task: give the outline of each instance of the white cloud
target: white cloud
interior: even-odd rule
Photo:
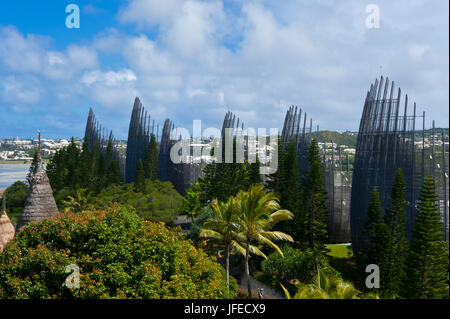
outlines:
[[[157,0],[135,0],[133,1],[129,1],[128,5],[119,12],[119,20],[125,23],[130,22],[136,23],[142,26],[153,26],[166,23],[172,21],[172,17],[176,16],[183,4],[184,0],[167,0],[163,1]]]
[[[118,13],[119,24],[92,37],[92,42],[82,45],[75,43],[60,51],[50,49],[49,38],[22,34],[12,27],[0,28],[0,62],[0,71],[9,76],[14,72],[24,72],[49,81],[52,93],[61,102],[87,100],[100,109],[117,110],[128,118],[135,95],[139,96],[154,118],[161,122],[168,116],[178,125],[189,125],[193,119],[201,119],[209,126],[221,124],[227,108],[236,113],[248,126],[269,127],[281,127],[287,107],[291,104],[298,104],[324,129],[357,129],[366,92],[371,83],[380,73],[380,68],[417,102],[420,110],[426,109],[430,117],[445,122],[448,115],[448,30],[441,27],[448,26],[448,3],[413,1],[380,1],[381,15],[381,28],[368,30],[365,26],[365,4],[353,1],[323,0],[315,2],[285,1],[236,1],[232,2],[189,0],[185,1],[129,0]],[[29,92],[29,102],[41,100],[45,93],[33,96],[31,88],[23,87],[18,92]],[[125,132],[129,121],[114,122],[120,132]]]
[[[28,76],[19,77],[13,75],[5,77],[0,77],[0,100],[4,103],[13,104],[17,108],[20,103],[22,108],[27,104],[32,104],[36,103],[40,101],[42,96],[38,79]]]
[[[214,36],[217,26],[224,17],[221,2],[206,3],[195,1],[187,1],[182,7],[180,14],[169,29],[166,36],[169,47],[173,49],[177,53],[183,56],[192,57],[196,55],[204,55],[206,50],[210,50],[214,43]]]
[[[98,63],[96,50],[85,46],[71,45],[64,51],[59,51],[49,50],[49,38],[29,34],[24,36],[15,27],[0,27],[0,41],[3,45],[0,48],[0,67],[2,63],[8,69],[13,72],[27,72],[43,76],[50,79],[57,80],[67,80],[71,78],[78,72],[85,69],[94,68]]]
[[[429,51],[429,47],[425,45],[422,45],[414,43],[415,44],[410,45],[409,49],[409,53],[413,60],[417,61],[421,60],[424,54],[428,51]]]
[[[120,70],[116,72],[112,71],[104,72],[97,70],[87,72],[82,76],[81,81],[84,84],[91,86],[92,84],[101,82],[108,86],[115,86],[123,84],[123,82],[129,82],[136,81],[136,76],[129,68],[124,70]]]

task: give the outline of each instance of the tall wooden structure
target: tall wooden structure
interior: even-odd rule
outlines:
[[[417,113],[416,103],[408,104],[408,95],[404,95],[404,101],[402,101],[401,88],[395,89],[394,82],[390,82],[388,78],[382,77],[371,85],[366,97],[359,128],[353,176],[351,210],[351,227],[352,241],[356,249],[361,239],[360,233],[366,219],[370,193],[375,186],[379,190],[382,207],[386,209],[390,204],[390,195],[393,182],[397,169],[402,169],[406,183],[406,195],[407,203],[406,220],[407,234],[410,235],[414,220],[417,214],[417,205],[421,188],[425,175],[430,174],[434,177],[439,198],[439,204],[444,224],[443,233],[443,238],[448,241],[448,149],[445,145],[445,133],[441,132],[442,142],[438,144],[438,132],[435,131],[433,122],[432,134],[427,134],[425,128],[425,111],[421,114]]]

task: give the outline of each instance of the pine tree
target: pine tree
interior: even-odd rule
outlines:
[[[145,173],[142,162],[140,159],[137,166],[136,174],[135,189],[136,192],[144,192],[145,190]]]
[[[407,298],[416,299],[426,299],[449,298],[448,277],[448,251],[442,243],[443,237],[443,224],[440,219],[441,215],[437,203],[438,197],[435,188],[435,184],[432,176],[426,176],[420,193],[418,205],[418,213],[413,227],[408,256],[406,260],[406,279],[403,284],[402,295]]]
[[[99,192],[104,188],[106,187],[107,183],[106,164],[105,153],[101,150],[100,155],[98,160],[97,171],[97,175],[96,173],[97,179],[97,187],[96,191]]]
[[[268,181],[266,182],[266,186],[267,190],[276,193],[281,196],[280,197],[280,203],[282,207],[284,207],[282,202],[281,201],[282,177],[283,169],[282,169],[284,161],[284,152],[282,146],[281,139],[279,136],[277,145],[278,149],[277,153],[278,155],[278,165],[277,170],[273,174],[269,175]]]
[[[325,250],[325,242],[327,238],[327,226],[326,213],[327,215],[326,200],[323,176],[319,151],[317,143],[315,139],[313,139],[310,146],[308,155],[309,165],[309,169],[307,173],[304,188],[304,205],[307,216],[308,232],[308,236],[310,248],[313,250],[315,270],[317,275],[318,271],[317,254]]]
[[[53,191],[56,192],[60,190],[66,186],[67,164],[67,153],[66,148],[63,148],[58,151],[54,155],[46,167],[46,171]]]
[[[386,210],[384,217],[384,221],[388,229],[388,241],[385,245],[384,251],[385,253],[385,258],[382,269],[380,269],[381,273],[382,290],[390,296],[396,296],[399,294],[401,283],[404,279],[404,267],[405,257],[407,250],[407,242],[405,229],[406,207],[407,206],[405,193],[406,191],[405,186],[406,184],[403,175],[402,170],[399,168],[395,177],[391,193],[391,204],[390,208]]]
[[[380,201],[379,194],[376,187],[374,187],[371,193],[369,204],[367,217],[362,232],[361,231],[362,242],[357,253],[357,263],[358,261],[360,279],[366,276],[365,269],[368,265],[373,264],[377,265],[382,273],[385,269],[386,251],[387,250],[386,246],[389,241],[389,230],[387,224],[384,223],[381,204]],[[380,278],[380,287],[385,284],[384,278]]]
[[[119,163],[115,160],[114,160],[110,162],[108,170],[108,185],[113,184],[120,184],[121,182],[120,170]]]
[[[87,164],[87,166],[90,172],[90,181],[88,187],[89,191],[94,192],[98,191],[97,190],[97,181],[98,173],[97,175],[98,169],[98,157],[99,159],[98,150],[98,143],[96,140],[93,145],[92,150],[90,153],[89,160]]]
[[[307,241],[306,234],[306,220],[304,211],[301,206],[302,192],[301,185],[299,181],[299,175],[297,155],[295,142],[293,141],[287,145],[285,150],[282,150],[279,146],[278,168],[277,173],[270,175],[270,182],[267,184],[269,189],[279,194],[281,207],[292,212],[294,216],[293,220],[282,222],[275,228],[290,235],[295,239],[295,243],[297,246],[301,246]]]
[[[89,185],[91,181],[90,159],[89,141],[87,134],[84,138],[82,146],[82,150],[80,159],[81,165],[80,172],[81,170],[80,183],[82,188],[87,188]]]
[[[158,176],[158,154],[156,138],[154,134],[151,134],[150,146],[151,150],[151,157],[152,159],[151,164],[152,162],[151,169],[151,177],[150,177],[152,181],[157,180]]]
[[[262,181],[260,173],[260,163],[258,157],[256,157],[256,161],[253,163],[248,164],[248,187],[249,187],[254,184],[258,184],[263,182]]]
[[[145,177],[154,181],[155,180],[157,179],[158,169],[158,159],[157,146],[156,139],[154,134],[151,134],[150,142],[147,148],[145,157],[144,162]]]
[[[114,184],[120,184],[120,170],[118,162],[115,160],[113,155],[114,151],[112,138],[112,134],[110,134],[107,147],[106,150],[105,158],[106,176],[106,184],[103,186],[106,186]]]
[[[38,166],[38,152],[39,151],[35,150],[32,163],[31,163],[28,174],[27,175],[26,179],[29,185],[31,182],[32,176],[36,173]]]
[[[66,183],[65,185],[75,191],[80,185],[79,180],[80,182],[80,172],[79,174],[80,166],[79,168],[80,160],[80,151],[75,143],[73,136],[71,142],[67,148],[66,159],[67,174],[66,179]]]

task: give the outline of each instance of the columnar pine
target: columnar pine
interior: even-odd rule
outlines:
[[[443,224],[440,219],[440,214],[437,202],[438,198],[435,188],[435,184],[432,176],[426,176],[419,198],[418,207],[418,213],[413,227],[408,256],[406,260],[406,279],[403,284],[402,295],[407,298],[419,299],[449,298],[448,277],[448,251],[442,242],[443,238]]]
[[[150,142],[147,148],[145,157],[144,162],[145,177],[152,180],[156,180],[157,179],[158,169],[158,159],[157,144],[156,139],[154,134],[151,134]]]
[[[66,181],[66,185],[72,189],[76,190],[79,186],[80,176],[80,157],[79,159],[80,152],[78,149],[72,136],[69,146],[67,147],[66,162],[67,172]]]
[[[309,165],[309,169],[306,175],[304,190],[304,206],[307,218],[309,246],[313,251],[316,275],[318,272],[317,254],[325,250],[325,242],[327,238],[327,222],[326,217],[327,211],[323,175],[320,156],[317,141],[313,139],[310,146],[308,155]]]
[[[254,184],[258,184],[263,182],[262,181],[260,173],[260,164],[259,159],[260,158],[256,157],[256,161],[253,163],[248,164],[248,182],[250,186]]]
[[[384,223],[381,205],[378,190],[374,187],[371,193],[371,197],[369,203],[367,218],[361,233],[362,239],[360,248],[357,255],[358,265],[360,269],[360,274],[365,274],[365,268],[371,264],[376,264],[382,272],[385,268],[384,263],[386,259],[386,246],[388,242],[389,234],[388,226]],[[380,287],[385,284],[384,280],[380,277]]]
[[[35,150],[32,163],[31,163],[28,174],[27,175],[26,179],[28,183],[29,184],[30,184],[32,176],[34,175],[37,169],[38,165],[38,152],[39,151]]]
[[[97,184],[96,182],[97,187],[96,191],[98,192],[107,186],[106,169],[106,161],[104,152],[100,152],[97,169]]]
[[[277,172],[271,175],[268,185],[269,190],[276,192],[280,197],[280,205],[292,212],[294,216],[293,220],[286,222],[281,222],[276,228],[282,231],[291,234],[297,244],[301,244],[306,241],[305,216],[301,206],[302,191],[299,181],[298,161],[296,151],[296,146],[294,140],[287,145],[285,150],[282,150],[279,140],[278,163],[278,168]]]
[[[56,193],[63,189],[68,192],[74,195],[78,189],[83,188],[88,189],[90,193],[97,193],[109,185],[114,184],[120,184],[121,181],[119,163],[113,157],[113,150],[112,139],[109,140],[106,150],[99,150],[98,142],[94,141],[92,152],[89,148],[89,141],[87,135],[83,141],[81,149],[78,148],[73,138],[68,147],[63,148],[56,152],[49,162],[46,169],[53,191]]]
[[[84,138],[82,146],[82,150],[80,158],[81,170],[81,187],[84,188],[88,188],[90,184],[92,179],[90,165],[91,167],[90,160],[91,156],[89,148],[89,139],[87,135]]]
[[[136,174],[135,189],[136,192],[144,192],[145,190],[145,173],[142,162],[140,159],[137,166]]]
[[[407,206],[405,193],[406,191],[405,186],[406,184],[403,175],[402,170],[399,168],[395,177],[391,193],[391,207],[385,211],[384,221],[388,228],[388,241],[385,245],[385,258],[381,272],[381,282],[383,283],[381,287],[389,296],[396,296],[399,294],[401,283],[404,279],[404,263],[407,250],[407,242],[405,229],[406,207]]]

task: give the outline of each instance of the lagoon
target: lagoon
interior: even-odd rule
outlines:
[[[16,181],[20,180],[24,181],[25,180],[29,170],[30,164],[0,164],[0,189],[4,189],[11,185]]]

